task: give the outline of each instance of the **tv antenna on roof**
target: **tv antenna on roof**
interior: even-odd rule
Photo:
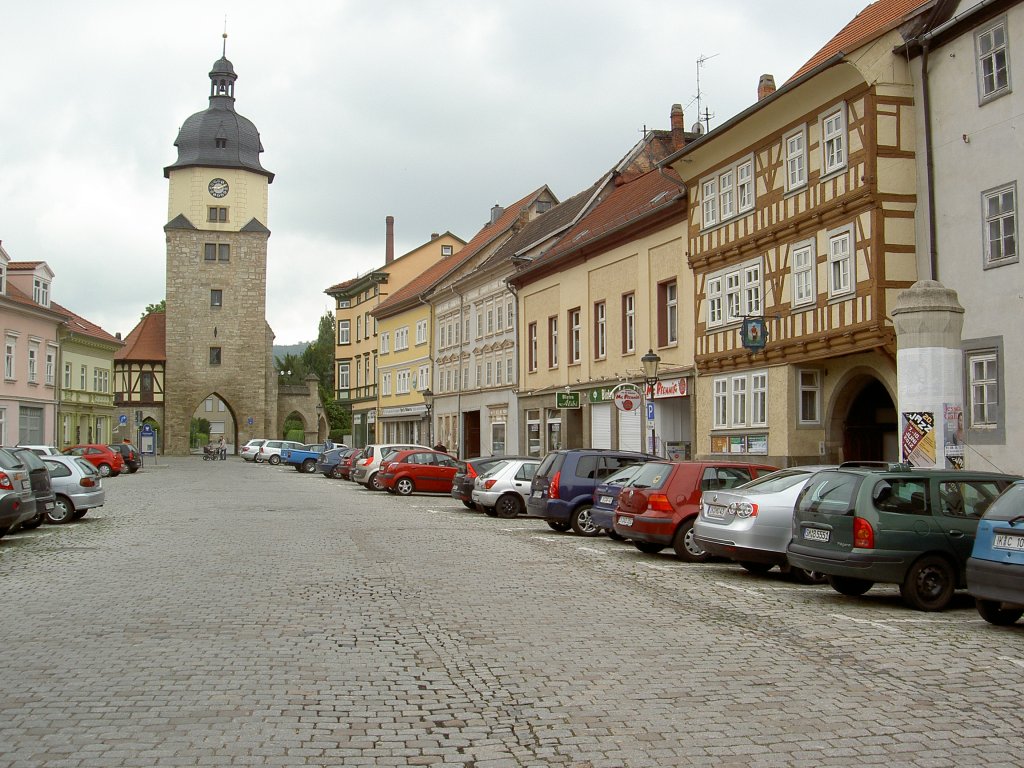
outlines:
[[[703,65],[709,60],[718,56],[720,54],[714,54],[707,56],[702,54],[696,61],[696,76],[697,94],[696,98],[698,119],[698,125],[701,119],[705,121],[706,130],[710,131],[710,119],[715,116],[705,108],[703,116],[701,113],[701,99],[700,72]]]

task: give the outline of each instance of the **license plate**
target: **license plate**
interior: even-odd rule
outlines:
[[[803,531],[803,538],[806,540],[818,541],[823,542],[828,542],[830,538],[830,533],[827,529],[811,528],[805,528]]]
[[[534,490],[532,494],[533,499],[534,498],[539,498],[543,495],[541,490]]]
[[[705,517],[721,519],[726,516],[726,507],[719,505],[705,505]]]
[[[618,519],[618,524],[624,527],[631,527],[633,523],[633,519],[625,516],[620,516]]]
[[[1024,551],[1024,536],[1008,534],[995,534],[993,544],[994,548],[1016,551]]]
[[[22,489],[25,490],[29,490],[31,486],[31,484],[30,480],[23,480],[22,483]]]
[[[606,505],[610,505],[613,501],[612,497],[608,496],[601,496],[600,499],[600,503]]]
[[[53,502],[49,502],[44,505],[46,511],[52,510],[55,506]]]

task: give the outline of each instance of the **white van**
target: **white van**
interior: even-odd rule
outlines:
[[[351,468],[351,479],[372,490],[383,490],[383,485],[379,484],[377,476],[383,456],[402,450],[413,449],[433,450],[428,446],[404,443],[395,444],[391,443],[367,445],[362,449],[363,453]]]

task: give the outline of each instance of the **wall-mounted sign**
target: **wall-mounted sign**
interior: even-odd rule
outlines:
[[[653,398],[656,399],[687,396],[688,390],[687,379],[683,378],[660,380],[655,383],[653,389]]]
[[[743,319],[741,330],[741,338],[743,347],[753,352],[761,351],[764,347],[768,339],[766,323],[764,317],[751,317]]]
[[[556,408],[563,409],[578,409],[581,407],[580,402],[580,392],[556,392]]]
[[[614,402],[617,409],[626,412],[631,412],[639,410],[642,400],[642,396],[639,390],[623,388],[618,390],[614,396]]]

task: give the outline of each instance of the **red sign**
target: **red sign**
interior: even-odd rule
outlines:
[[[637,411],[640,407],[642,397],[640,392],[634,389],[619,389],[614,396],[615,407],[622,411],[628,412]]]
[[[674,397],[683,397],[688,395],[687,379],[683,378],[669,380],[660,380],[655,383],[653,389],[653,398],[656,399]]]

